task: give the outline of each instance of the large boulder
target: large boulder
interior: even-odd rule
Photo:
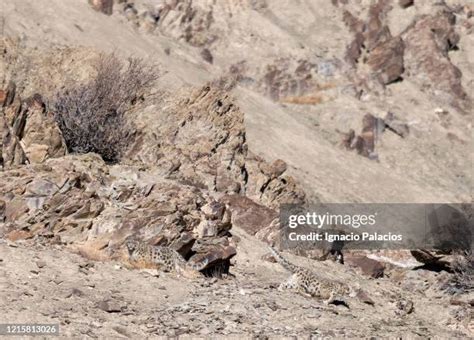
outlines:
[[[369,258],[365,256],[345,256],[345,263],[352,267],[358,269],[364,275],[373,278],[379,278],[383,277],[385,268],[383,264],[376,260]]]
[[[274,221],[278,218],[278,212],[274,210],[257,203],[246,197],[238,195],[226,195],[220,200],[227,205],[232,214],[232,222],[233,226],[238,227],[246,232],[250,235],[259,235],[261,239],[265,239],[266,233],[274,225]]]

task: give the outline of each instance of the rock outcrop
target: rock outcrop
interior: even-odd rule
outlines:
[[[230,242],[231,216],[225,205],[216,201],[206,192],[198,188],[160,179],[153,174],[144,173],[136,168],[118,165],[113,167],[107,166],[97,154],[71,155],[60,158],[50,159],[39,165],[28,165],[12,170],[3,171],[0,187],[4,219],[1,225],[1,232],[4,237],[12,239],[25,238],[34,238],[39,242],[65,244],[91,258],[100,259],[121,258],[123,253],[120,247],[125,238],[132,234],[153,244],[173,246],[187,258],[194,256],[208,257],[209,267],[226,261],[236,254]]]
[[[115,165],[106,164],[99,155],[91,153],[83,155],[67,155],[66,146],[58,127],[38,94],[22,102],[12,85],[3,93],[2,124],[2,163],[4,167],[0,181],[1,235],[11,240],[32,238],[38,242],[63,244],[90,258],[101,259],[122,258],[126,255],[122,246],[125,238],[131,235],[155,245],[172,246],[190,261],[208,261],[204,271],[212,275],[228,271],[231,259],[236,253],[231,234],[232,225],[245,220],[245,213],[224,197],[234,197],[236,201],[246,202],[262,212],[262,220],[254,220],[253,227],[258,232],[270,226],[275,234],[279,227],[272,222],[281,203],[304,203],[304,193],[292,178],[285,174],[287,167],[285,162],[278,160],[270,164],[250,153],[246,144],[242,113],[224,91],[210,85],[183,96],[170,96],[168,109],[149,120],[141,120],[142,125],[121,162]]]
[[[446,7],[443,6],[436,14],[430,15],[425,15],[418,18],[413,23],[402,35],[404,41],[406,46],[405,63],[408,75],[419,83],[421,87],[432,92],[437,96],[441,96],[453,105],[466,110],[467,106],[466,100],[467,96],[461,82],[462,73],[451,61],[449,57],[448,52],[456,48],[459,41],[459,36],[455,30],[455,23],[456,19],[454,13]]]
[[[433,14],[426,14],[415,17],[414,21],[402,32],[395,37],[391,34],[386,17],[391,8],[390,2],[383,0],[379,0],[369,8],[367,19],[363,20],[355,17],[350,11],[344,9],[343,20],[346,26],[353,35],[353,39],[346,49],[345,60],[354,70],[354,80],[363,91],[377,91],[377,84],[384,86],[407,77],[415,81],[426,91],[435,96],[439,100],[443,100],[458,108],[463,112],[467,112],[471,108],[461,81],[462,73],[450,60],[449,51],[456,49],[460,39],[455,29],[456,18],[453,9],[442,3],[437,5],[438,10]],[[414,1],[400,1],[400,6],[406,8],[413,5]]]
[[[345,24],[352,33],[354,37],[351,43],[347,47],[345,57],[346,62],[353,67],[361,85],[364,90],[373,90],[379,84],[383,86],[399,80],[404,71],[404,43],[401,38],[392,36],[389,28],[385,21],[386,13],[388,9],[388,5],[387,1],[381,0],[374,4],[369,8],[367,20],[364,21],[356,17],[347,10],[344,11],[343,18]]]
[[[248,149],[243,121],[243,114],[233,101],[232,97],[223,90],[215,86],[208,85],[194,91],[191,95],[185,94],[184,98],[170,98],[158,116],[153,116],[153,120],[141,122],[148,126],[137,137],[135,142],[126,153],[124,162],[128,158],[133,164],[154,164],[159,168],[163,176],[181,183],[219,193],[244,195],[255,201],[272,208],[276,208],[282,203],[305,203],[304,191],[297,185],[294,179],[286,174],[286,164],[281,160],[269,165],[262,159],[253,155]]]
[[[192,46],[199,47],[210,46],[218,37],[215,30],[211,29],[214,20],[212,7],[205,3],[194,2],[190,0],[177,0],[175,1],[164,1],[154,6],[142,6],[133,2],[121,1],[118,5],[119,11],[136,27],[144,30],[148,32],[152,32],[156,30],[175,39],[182,40]]]
[[[63,138],[61,132],[57,126],[51,113],[47,111],[42,99],[40,95],[36,94],[25,100],[21,100],[20,96],[15,94],[16,86],[11,82],[4,92],[2,108],[0,114],[1,147],[0,154],[0,166],[7,168],[27,163],[43,163],[47,158],[61,157],[67,153],[67,149]]]

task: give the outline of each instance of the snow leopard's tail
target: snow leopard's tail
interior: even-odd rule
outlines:
[[[295,273],[299,267],[291,263],[280,254],[277,250],[272,247],[269,246],[269,250],[270,250],[273,256],[277,262],[290,272]]]

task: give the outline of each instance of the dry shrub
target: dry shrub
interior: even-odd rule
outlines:
[[[62,132],[70,152],[81,153],[94,152],[102,156],[105,161],[114,162],[119,161],[121,150],[130,141],[133,131],[127,124],[124,116],[125,112],[142,99],[145,94],[149,92],[158,76],[158,70],[152,65],[148,65],[140,58],[129,58],[127,62],[123,62],[114,54],[101,54],[94,63],[95,76],[87,82],[66,89],[58,94],[54,103],[55,118]]]

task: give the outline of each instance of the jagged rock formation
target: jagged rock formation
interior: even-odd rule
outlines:
[[[362,79],[364,86],[373,87],[374,81],[382,85],[386,85],[399,80],[404,71],[404,62],[403,57],[405,48],[404,43],[400,37],[393,37],[388,26],[385,22],[386,13],[388,9],[388,2],[380,0],[369,8],[367,21],[363,21],[355,17],[347,10],[344,11],[343,20],[350,31],[354,33],[354,38],[347,48],[345,59],[356,71]],[[368,68],[364,69],[360,64],[366,64]]]
[[[390,112],[388,112],[385,118],[374,117],[372,114],[366,114],[362,120],[362,128],[361,132],[358,136],[352,128],[348,133],[346,133],[342,141],[342,145],[347,149],[352,150],[356,150],[358,154],[373,160],[378,160],[378,154],[376,150],[376,146],[380,141],[382,133],[386,130],[393,132],[399,137],[404,138],[408,136],[409,130],[408,125],[396,117]]]
[[[455,106],[459,106],[463,111],[467,109],[467,95],[462,85],[461,80],[462,74],[458,68],[452,63],[448,55],[449,51],[455,49],[460,40],[459,36],[455,31],[454,25],[456,20],[453,11],[446,7],[441,6],[437,13],[419,17],[414,22],[406,31],[402,36],[406,46],[406,54],[405,54],[407,73],[418,82],[424,88],[437,94],[445,97]]]
[[[145,126],[127,152],[125,157],[136,163],[157,165],[166,177],[180,182],[220,193],[244,195],[264,205],[276,208],[282,203],[305,203],[304,193],[295,182],[293,178],[285,174],[286,166],[282,160],[267,165],[261,158],[254,156],[248,149],[243,121],[243,114],[224,90],[208,85],[194,91],[189,97],[185,94],[182,98],[172,98],[162,105],[165,109],[151,120],[145,119],[138,120]]]
[[[355,17],[350,11],[344,10],[343,21],[354,36],[353,40],[347,47],[345,59],[356,71],[357,82],[365,91],[376,90],[373,80],[384,85],[409,77],[419,83],[422,88],[449,102],[463,112],[467,112],[470,106],[465,90],[461,82],[462,72],[451,62],[448,52],[457,48],[460,39],[455,30],[455,9],[449,7],[444,3],[438,3],[436,13],[417,16],[411,24],[398,36],[392,36],[387,20],[388,13],[392,8],[390,2],[385,0],[379,0],[370,7],[365,21]],[[413,1],[400,1],[400,6],[406,8],[413,5]]]
[[[27,163],[41,163],[49,158],[59,157],[65,155],[67,150],[59,128],[55,124],[54,119],[51,113],[47,111],[41,96],[37,94],[25,100],[21,100],[20,96],[16,94],[16,85],[11,81],[7,87],[3,92],[4,97],[0,114],[1,139],[0,162],[0,166],[6,168]]]
[[[279,244],[279,204],[314,202],[472,202],[472,176],[470,155],[472,86],[473,6],[461,0],[428,1],[392,0],[273,1],[259,0],[201,1],[179,0],[17,0],[4,2],[0,8],[0,28],[12,41],[0,45],[0,136],[1,152],[0,189],[0,276],[7,287],[0,292],[0,305],[9,323],[25,317],[61,323],[61,335],[74,338],[123,336],[133,338],[179,335],[253,337],[275,334],[290,337],[419,337],[464,338],[472,336],[472,293],[460,293],[471,288],[472,266],[457,268],[449,252],[418,250],[344,252],[344,264],[324,260],[341,254],[299,250],[293,252],[322,261],[289,255],[289,259],[338,281],[361,283],[357,302],[348,309],[342,306],[326,306],[302,296],[277,292],[274,288],[283,272],[268,261],[265,243]],[[122,160],[113,166],[94,154],[69,154],[48,109],[58,93],[72,85],[85,82],[95,73],[90,61],[99,53],[113,51],[120,57],[135,56],[157,64],[161,76],[152,92],[139,98],[125,115],[133,133],[125,137]],[[171,246],[189,261],[209,263],[204,272],[213,277],[230,270],[226,280],[209,279],[187,280],[164,274],[125,269],[119,262],[123,256],[123,240],[130,234],[150,244]],[[343,143],[351,152],[341,146],[341,135],[350,130]],[[16,92],[7,86],[10,79],[16,82]],[[69,253],[66,248],[79,253],[98,262]]]
[[[88,257],[100,259],[122,258],[123,254],[120,249],[125,238],[132,234],[153,244],[172,246],[186,258],[198,261],[207,260],[207,270],[214,272],[216,267],[225,272],[229,267],[229,260],[236,254],[230,231],[232,226],[231,209],[219,197],[223,194],[235,195],[237,200],[253,199],[256,206],[276,207],[282,203],[304,203],[304,193],[291,177],[285,175],[286,165],[282,160],[269,164],[251,154],[246,145],[242,114],[232,101],[231,97],[221,90],[207,86],[196,90],[186,99],[170,97],[170,111],[161,115],[158,120],[141,122],[149,127],[139,132],[123,159],[124,164],[109,166],[96,154],[66,156],[66,146],[58,127],[38,94],[23,102],[14,93],[15,86],[11,84],[3,93],[2,126],[2,161],[5,169],[0,182],[2,218],[2,235],[11,240],[34,238],[39,241],[66,244]],[[256,228],[268,227],[272,221],[264,220]]]

